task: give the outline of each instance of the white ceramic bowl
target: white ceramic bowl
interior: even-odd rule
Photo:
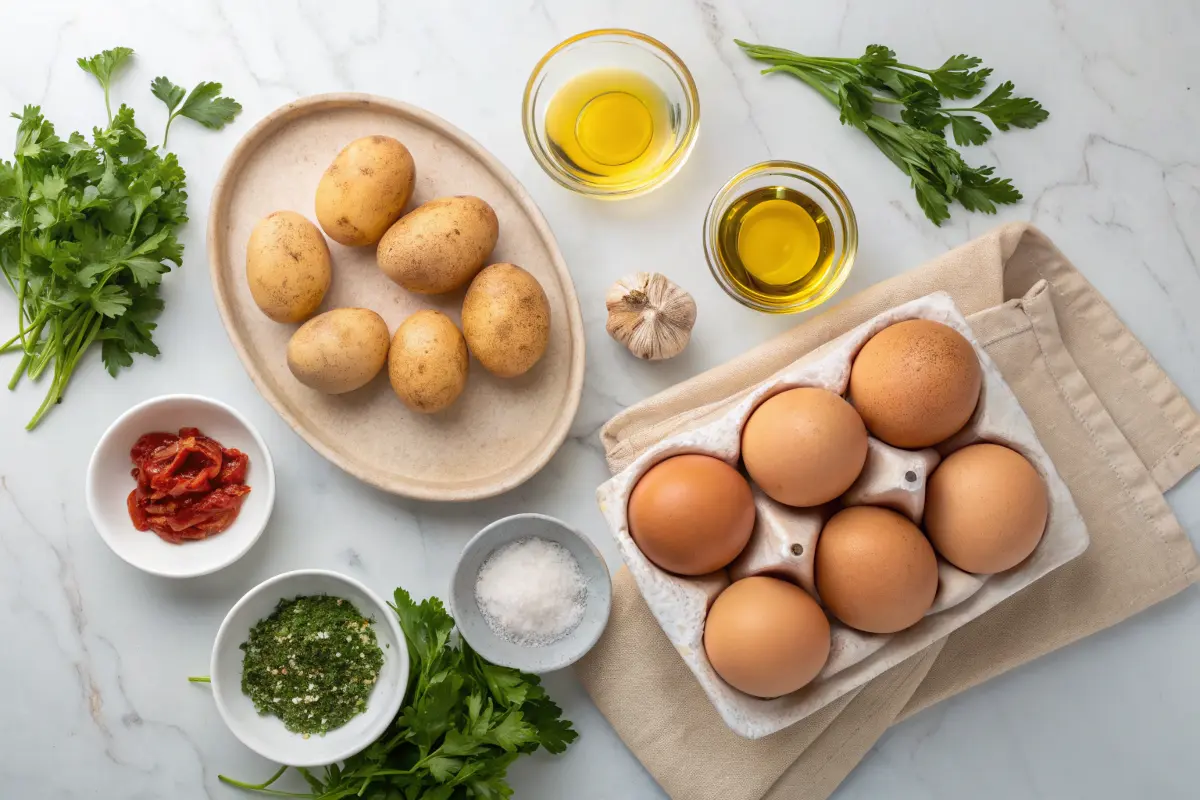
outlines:
[[[607,624],[611,605],[611,578],[603,556],[586,537],[560,520],[540,514],[526,513],[503,518],[487,526],[467,543],[456,566],[449,595],[449,606],[461,636],[482,656],[493,663],[534,673],[543,673],[563,668],[577,661],[595,645]],[[579,624],[564,637],[543,646],[520,645],[498,636],[487,623],[476,602],[474,588],[479,570],[493,551],[509,543],[526,537],[537,537],[561,544],[575,557],[587,582],[585,612]]]
[[[213,694],[220,715],[233,734],[250,749],[273,762],[300,767],[315,767],[339,762],[359,752],[382,735],[401,707],[406,691],[410,667],[407,644],[395,613],[370,589],[350,577],[326,570],[300,570],[280,574],[256,586],[236,603],[222,622],[213,645],[210,676]],[[252,626],[272,613],[280,600],[320,594],[333,595],[349,601],[363,614],[374,619],[374,629],[385,660],[365,711],[337,729],[307,737],[287,730],[282,721],[271,715],[259,715],[249,697],[241,692],[243,653],[239,646],[248,639]]]
[[[275,495],[275,476],[270,454],[264,440],[247,420],[231,407],[213,399],[190,395],[166,395],[142,402],[122,414],[104,433],[91,456],[86,481],[86,501],[94,525],[108,546],[127,563],[155,575],[177,578],[199,576],[221,569],[244,555],[261,535],[271,514]],[[127,508],[127,497],[136,485],[131,473],[130,449],[141,435],[155,431],[177,432],[181,427],[196,427],[228,448],[235,448],[249,455],[249,464],[246,482],[251,488],[234,523],[227,530],[203,540],[190,541],[177,545],[166,542],[153,532],[135,530]]]

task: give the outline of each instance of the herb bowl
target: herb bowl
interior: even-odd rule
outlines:
[[[273,463],[267,445],[253,425],[237,411],[222,402],[202,396],[175,394],[151,398],[127,410],[110,425],[98,442],[90,460],[86,478],[86,504],[96,531],[115,554],[132,566],[158,576],[174,578],[196,577],[217,571],[242,557],[262,535],[272,511],[275,495],[275,477]],[[136,488],[129,451],[141,435],[155,431],[176,432],[183,427],[195,427],[228,448],[236,448],[250,457],[246,483],[252,488],[230,528],[202,540],[174,544],[164,541],[152,531],[138,531],[132,524],[126,498]]]
[[[472,538],[465,547],[456,565],[448,598],[449,608],[461,636],[475,651],[493,663],[533,673],[543,673],[567,667],[585,655],[598,641],[608,621],[611,604],[611,579],[604,557],[585,536],[560,520],[542,514],[526,513],[504,518],[491,523]],[[487,623],[475,597],[475,583],[481,567],[494,551],[512,542],[529,537],[541,538],[558,544],[567,549],[578,563],[586,582],[585,609],[579,624],[563,637],[545,645],[522,645],[507,640],[496,634]]]
[[[252,589],[234,605],[221,624],[213,646],[210,675],[214,699],[223,721],[242,743],[263,757],[287,766],[314,767],[339,762],[363,750],[381,736],[398,714],[406,693],[410,668],[407,644],[395,614],[383,600],[363,584],[347,576],[324,570],[299,570],[276,575]],[[309,736],[289,731],[278,717],[259,714],[241,687],[243,652],[239,646],[248,639],[252,626],[272,613],[280,600],[321,594],[339,597],[351,602],[362,615],[373,619],[376,637],[383,654],[383,664],[365,711],[338,728]]]

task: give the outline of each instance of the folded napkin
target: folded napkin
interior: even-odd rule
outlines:
[[[1092,544],[1081,556],[920,653],[788,729],[760,740],[741,739],[726,727],[654,619],[625,568],[616,575],[611,619],[602,640],[576,670],[590,695],[624,741],[670,796],[679,800],[822,800],[828,797],[891,724],[1018,665],[1112,625],[1180,591],[1200,576],[1197,555],[1162,494],[1200,464],[1200,420],[1177,388],[1096,291],[1039,230],[1024,224],[1009,224],[912,271],[876,285],[744,355],[628,409],[611,420],[601,432],[611,471],[619,472],[651,444],[723,412],[750,388],[811,350],[886,309],[937,290],[949,291],[1021,402],[1087,523]]]

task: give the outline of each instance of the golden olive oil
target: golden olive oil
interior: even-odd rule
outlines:
[[[640,72],[622,69],[602,69],[581,74],[566,83],[552,98],[547,108],[545,127],[552,151],[566,171],[589,183],[606,186],[649,180],[663,167],[671,152],[674,136],[671,125],[671,108],[668,98],[659,86]]]
[[[747,295],[758,295],[768,302],[791,304],[819,291],[833,266],[834,246],[834,229],[831,221],[821,206],[808,196],[790,187],[770,186],[752,190],[733,202],[719,221],[717,233],[718,257],[722,268],[733,283]]]

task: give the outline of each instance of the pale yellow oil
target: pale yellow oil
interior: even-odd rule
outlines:
[[[649,181],[663,169],[671,153],[674,139],[669,100],[660,87],[640,72],[622,69],[602,69],[580,74],[565,84],[552,98],[547,108],[545,127],[552,151],[564,169],[582,181],[599,186],[610,186]]]
[[[784,305],[802,301],[821,289],[833,265],[834,247],[834,229],[831,221],[819,204],[806,195],[789,187],[772,186],[752,190],[733,202],[719,221],[717,236],[718,260],[731,282],[745,294]]]

